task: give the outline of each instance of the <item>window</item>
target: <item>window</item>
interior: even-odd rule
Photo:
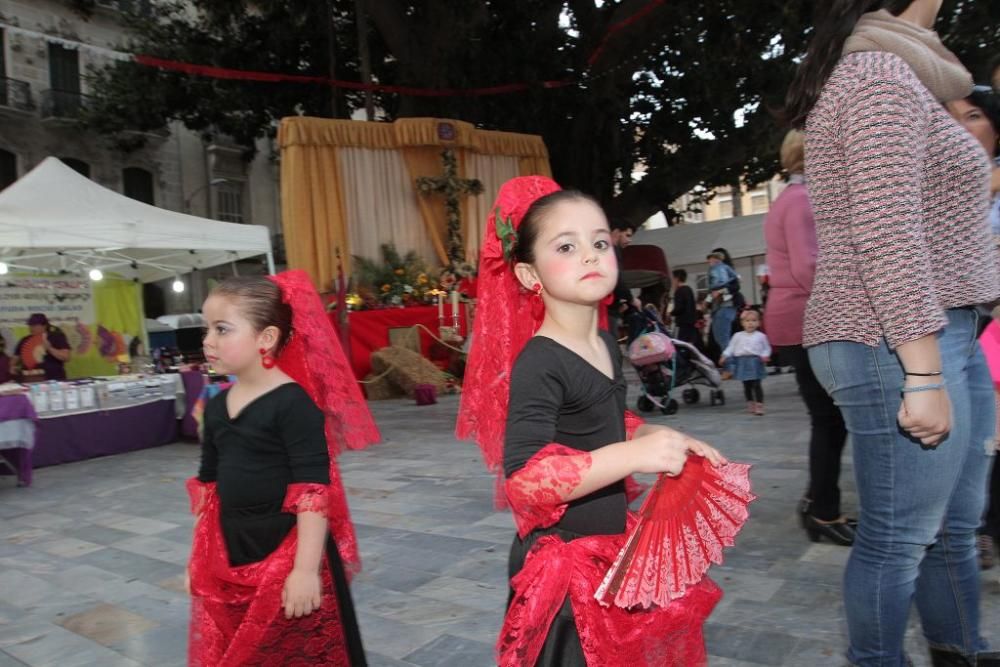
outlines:
[[[5,32],[0,28],[0,106],[6,106],[8,103],[8,98],[5,57]]]
[[[13,153],[0,148],[0,190],[5,188],[17,180],[17,156]]]
[[[151,205],[155,205],[154,196],[154,186],[152,173],[144,169],[135,167],[131,167],[123,169],[123,193],[128,197]]]
[[[90,178],[90,165],[84,161],[74,158],[62,157],[61,160],[67,165],[85,177]]]
[[[751,194],[751,206],[753,214],[766,213],[769,209],[769,203],[767,193],[763,191],[756,191]]]
[[[220,184],[217,188],[217,219],[228,222],[244,223],[244,187],[243,183],[230,180],[223,184]]]
[[[81,84],[79,66],[79,55],[77,50],[65,48],[58,44],[49,43],[48,47],[50,82],[50,101],[52,116],[64,118],[71,118],[77,116],[81,106]]]
[[[719,215],[720,219],[733,217],[733,203],[732,196],[728,195],[719,197]]]

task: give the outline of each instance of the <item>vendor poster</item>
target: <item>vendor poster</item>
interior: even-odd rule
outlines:
[[[53,324],[61,325],[95,322],[94,300],[91,282],[87,278],[64,277],[29,277],[7,276],[0,280],[0,329],[9,329],[23,326],[31,313],[44,313]]]

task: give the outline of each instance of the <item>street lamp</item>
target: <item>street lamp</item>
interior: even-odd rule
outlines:
[[[211,187],[224,184],[229,182],[228,178],[217,177],[219,178],[214,178],[208,183],[197,188],[184,199],[184,212],[190,214],[191,210],[191,203],[194,197],[203,191]]]

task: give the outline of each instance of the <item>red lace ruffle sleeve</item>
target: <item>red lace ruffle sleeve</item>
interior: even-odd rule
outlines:
[[[523,538],[534,530],[551,526],[558,522],[566,511],[568,503],[565,499],[579,484],[583,475],[591,468],[591,454],[555,443],[550,443],[537,452],[523,467],[508,478],[505,485],[506,496],[511,506],[518,534]]]
[[[294,483],[288,485],[285,498],[282,507],[283,512],[295,514],[306,512],[313,512],[328,516],[330,504],[329,485],[314,483]]]

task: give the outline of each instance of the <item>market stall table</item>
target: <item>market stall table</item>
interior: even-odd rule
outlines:
[[[26,394],[0,395],[0,447],[3,458],[17,475],[19,484],[27,486],[31,483],[32,469],[147,448],[170,443],[177,439],[179,419],[183,416],[184,405],[178,399],[175,387],[181,383],[179,377],[156,384],[155,380],[132,380],[133,386],[153,382],[149,387],[138,386],[144,393],[126,397],[128,382],[116,381],[99,386],[116,387],[117,395],[102,396],[101,402],[87,407],[77,405],[72,409],[51,409],[47,399],[39,403],[44,396],[31,398]],[[32,387],[32,395],[42,386]]]
[[[22,394],[0,395],[0,464],[0,468],[7,468],[17,476],[18,484],[22,486],[29,486],[32,478],[32,451],[36,444],[36,434],[37,414],[27,396]]]

